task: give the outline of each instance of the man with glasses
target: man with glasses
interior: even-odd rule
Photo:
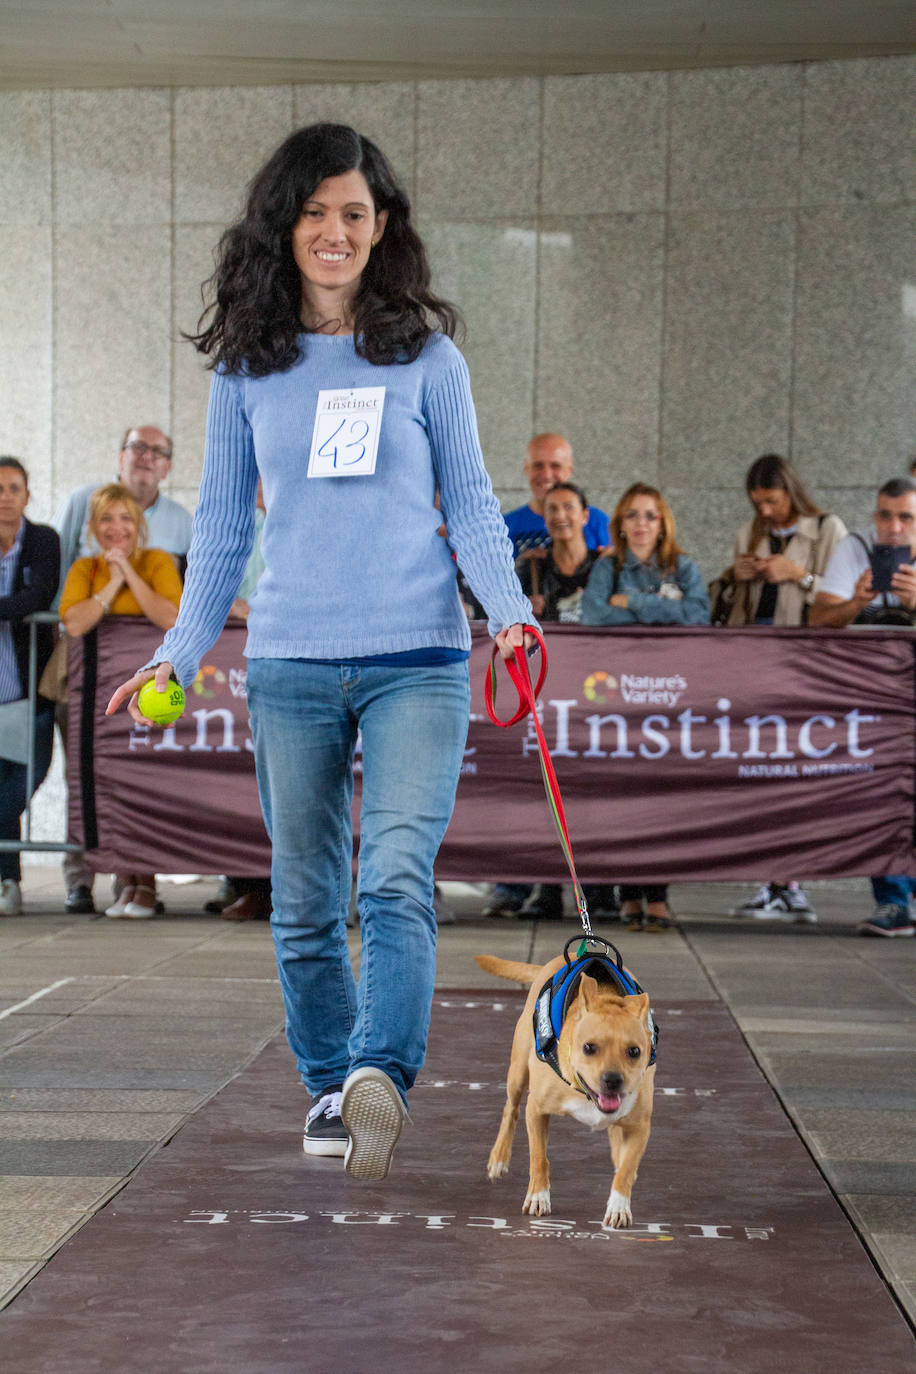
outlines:
[[[171,552],[182,565],[191,541],[191,516],[182,505],[160,493],[160,486],[170,474],[172,462],[172,444],[168,436],[155,426],[139,426],[127,430],[120,446],[117,479],[126,486],[143,510],[148,528],[148,546]],[[73,491],[58,510],[52,522],[61,538],[61,588],[73,561],[96,552],[89,543],[88,520],[90,498],[102,481],[82,484]]]
[[[148,529],[148,546],[165,550],[174,556],[181,572],[191,540],[192,518],[184,507],[159,491],[170,472],[172,463],[172,443],[168,436],[156,426],[142,425],[126,430],[119,451],[117,478],[127,487],[143,511]],[[71,564],[78,558],[90,556],[99,551],[92,546],[88,532],[89,505],[92,494],[102,483],[98,481],[78,486],[61,505],[52,522],[61,539],[61,576],[58,599]],[[62,864],[67,893],[65,907],[72,914],[89,914],[95,910],[92,894],[93,874],[87,869],[82,853],[66,853]],[[64,703],[57,713],[58,726],[66,749],[66,707]]]
[[[835,548],[826,569],[820,590],[810,610],[809,625],[840,628],[853,624],[916,623],[916,481],[903,477],[888,480],[879,490],[872,528],[848,535]],[[889,937],[914,937],[916,926],[908,905],[916,890],[916,880],[902,874],[871,878],[876,909],[871,918],[858,925],[859,934]],[[906,550],[905,561],[891,571],[893,563],[875,550],[878,545],[884,550]]]

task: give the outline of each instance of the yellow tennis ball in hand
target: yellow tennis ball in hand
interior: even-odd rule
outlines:
[[[152,678],[140,690],[138,697],[138,707],[142,714],[155,724],[164,727],[172,724],[182,715],[185,705],[185,695],[181,686],[171,678],[164,692],[158,692],[155,687],[155,683]]]

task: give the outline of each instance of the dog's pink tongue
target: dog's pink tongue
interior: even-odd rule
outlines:
[[[598,1098],[599,1107],[601,1111],[609,1113],[614,1112],[619,1108],[621,1100],[619,1094],[607,1095],[601,1094]]]

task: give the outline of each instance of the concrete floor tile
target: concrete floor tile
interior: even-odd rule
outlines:
[[[839,1111],[895,1111],[902,1110],[916,1112],[916,1084],[911,1084],[909,1090],[882,1086],[878,1087],[850,1087],[833,1086],[815,1087],[795,1086],[791,1088],[791,1101],[796,1112],[805,1109],[831,1109]]]
[[[12,1066],[7,1058],[0,1063],[0,1094],[23,1088],[45,1091],[76,1088],[89,1091],[185,1091],[208,1095],[224,1084],[239,1065],[223,1070],[189,1070],[179,1065],[174,1067],[100,1066],[91,1063],[65,1066],[47,1065],[40,1058]]]
[[[916,1283],[916,1237],[905,1233],[883,1232],[874,1232],[870,1238],[870,1244],[878,1255],[884,1269],[897,1275],[903,1282]]]
[[[913,1159],[916,1136],[916,1112],[898,1111],[869,1111],[803,1110],[794,1111],[795,1118],[809,1137],[815,1153],[835,1160],[904,1163]]]
[[[916,1283],[903,1283],[894,1289],[895,1293],[912,1326],[916,1326]]]
[[[100,1176],[123,1175],[132,1171],[140,1161],[157,1142],[154,1137],[143,1140],[80,1139],[74,1140],[0,1140],[0,1174],[27,1173],[31,1175]]]
[[[234,948],[202,951],[196,950],[164,960],[156,966],[155,972],[162,977],[184,977],[201,980],[251,978],[268,979],[276,977],[276,965],[272,946],[265,945],[262,950],[250,951]]]
[[[157,1015],[117,1016],[75,1016],[7,1052],[0,1064],[0,1084],[8,1073],[51,1064],[56,1069],[106,1068],[115,1072],[147,1067],[162,1068],[172,1065],[184,1071],[205,1069],[215,1072],[229,1071],[247,1059],[261,1036],[265,1039],[275,1031],[279,1019],[272,1008],[264,1008],[245,1017],[209,1017],[206,1034],[201,1034],[201,1018]],[[112,1082],[111,1087],[128,1085]]]
[[[184,1119],[184,1113],[165,1114],[161,1113],[49,1112],[18,1112],[8,1111],[0,1113],[0,1141],[27,1140],[101,1140],[124,1141],[162,1139],[173,1134]]]
[[[889,1163],[869,1161],[865,1162],[832,1159],[819,1156],[819,1165],[836,1193],[883,1193],[896,1196],[916,1196],[916,1162]]]
[[[853,1017],[844,1018],[835,1012],[832,1017],[820,1019],[815,1015],[808,1016],[788,1015],[749,1015],[743,1010],[737,1017],[743,1031],[757,1035],[774,1034],[785,1035],[841,1037],[847,1039],[851,1036],[872,1038],[886,1042],[888,1038],[888,1022],[878,1017],[869,1020],[860,1020]],[[916,1024],[909,1026],[899,1025],[894,1026],[893,1037],[895,1044],[910,1042],[916,1047]]]
[[[907,1235],[916,1238],[916,1208],[913,1204],[912,1196],[879,1195],[875,1194],[844,1194],[839,1198],[859,1226],[874,1232],[890,1232]]]
[[[17,1014],[0,1022],[0,1051],[29,1039],[37,1033],[62,1020],[60,1016],[47,1016],[24,1014]]]
[[[67,1112],[98,1113],[170,1113],[183,1115],[195,1109],[201,1101],[200,1093],[184,1091],[110,1091],[76,1088],[50,1089],[12,1088],[0,1094],[0,1112],[20,1112],[63,1113]]]
[[[59,1209],[46,1215],[27,1212],[12,1214],[0,1207],[0,1255],[9,1260],[32,1261],[47,1257],[56,1250],[64,1238],[84,1221],[89,1214],[81,1209]]]
[[[6,1305],[15,1295],[42,1267],[42,1263],[30,1260],[10,1261],[0,1260],[0,1308]]]
[[[87,1211],[94,1210],[121,1181],[121,1175],[99,1176],[53,1176],[37,1175],[24,1172],[12,1175],[0,1175],[0,1196],[3,1210],[19,1212],[34,1211],[40,1214],[50,1214],[54,1208]]]
[[[797,1088],[827,1092],[837,1089],[846,1096],[850,1091],[867,1093],[877,1089],[884,1092],[907,1094],[913,1092],[913,1072],[911,1055],[908,1049],[904,1052],[878,1050],[874,1055],[862,1055],[859,1041],[859,1052],[853,1056],[843,1052],[824,1052],[824,1046],[817,1042],[808,1049],[789,1036],[785,1045],[761,1046],[756,1038],[751,1038],[751,1046],[756,1057],[779,1092],[792,1101]]]

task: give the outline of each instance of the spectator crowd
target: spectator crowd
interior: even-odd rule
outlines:
[[[612,627],[634,625],[798,626],[913,625],[916,621],[916,480],[911,476],[890,477],[878,490],[870,524],[863,510],[862,528],[850,533],[839,516],[821,509],[792,465],[778,454],[765,454],[752,462],[744,478],[750,513],[735,535],[731,563],[708,587],[694,558],[678,544],[676,516],[663,492],[645,482],[632,483],[609,516],[590,502],[574,475],[573,447],[563,435],[543,432],[529,442],[522,467],[531,494],[525,504],[504,514],[521,586],[540,621]],[[161,632],[175,623],[192,528],[191,514],[161,491],[173,468],[171,439],[155,425],[129,427],[121,440],[113,482],[81,484],[63,502],[50,525],[35,524],[24,514],[29,500],[28,474],[20,459],[0,455],[0,712],[14,732],[32,720],[31,794],[41,785],[50,766],[55,720],[65,749],[67,738],[66,640],[90,633],[106,616],[144,617]],[[0,853],[0,916],[22,912],[20,855],[16,848],[30,779],[22,748],[0,759],[0,837],[11,845]],[[586,885],[590,913],[600,920],[622,919],[632,929],[662,931],[672,924],[667,887]],[[736,916],[813,923],[818,917],[797,873],[766,873],[766,844],[762,836],[760,885],[735,911]],[[916,934],[911,907],[916,881],[906,876],[882,875],[871,879],[875,909],[857,928],[863,934],[891,937]],[[565,895],[561,886],[520,884],[509,875],[491,890],[485,915],[548,920],[563,917]],[[208,908],[233,921],[266,918],[270,913],[270,880],[231,875]],[[162,910],[153,873],[114,874],[111,900],[102,907],[110,918],[148,919]],[[81,853],[70,851],[63,858],[66,909],[73,914],[96,912],[95,876]],[[254,548],[230,615],[243,620],[264,564],[260,540],[266,512],[259,489]],[[48,623],[38,626],[35,708],[29,717],[29,615],[53,608],[59,611],[61,636]],[[461,568],[456,565],[457,592],[469,620],[483,618],[482,607]]]

